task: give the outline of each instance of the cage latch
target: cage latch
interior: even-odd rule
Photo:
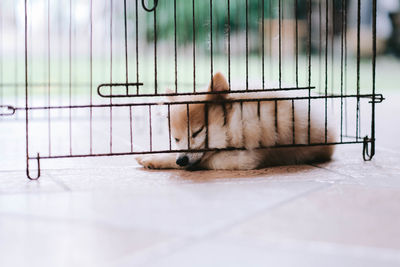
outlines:
[[[137,94],[133,95],[129,93],[129,87],[136,87],[143,86],[143,83],[110,83],[106,84],[100,84],[97,88],[97,92],[100,97],[107,98],[129,97],[133,96],[137,96],[139,91],[137,88]],[[126,88],[125,92],[122,92],[115,90],[114,91],[111,89],[115,87],[124,87]],[[105,87],[111,88],[109,93],[104,93],[100,90]]]
[[[368,102],[371,103],[382,103],[385,99],[382,94],[378,94],[371,96],[371,98],[372,100]]]
[[[16,110],[15,107],[6,105],[0,105],[0,116],[10,116],[14,115]]]

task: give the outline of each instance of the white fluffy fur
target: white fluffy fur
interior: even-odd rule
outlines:
[[[149,168],[181,168],[175,162],[177,157],[187,156],[189,160],[188,167],[193,168],[233,170],[253,169],[277,165],[296,164],[329,160],[333,153],[333,146],[305,146],[278,148],[258,148],[261,147],[271,147],[275,145],[308,144],[308,100],[294,101],[294,107],[291,100],[281,101],[263,101],[259,102],[226,103],[222,104],[224,99],[253,99],[297,96],[291,93],[264,92],[260,93],[255,93],[199,96],[195,98],[199,100],[213,100],[219,103],[208,105],[208,148],[226,148],[233,147],[246,149],[230,151],[186,153],[182,155],[161,155],[141,156],[136,159],[143,166]],[[189,139],[191,149],[200,149],[206,147],[207,129],[205,122],[205,106],[201,104],[191,104],[190,108],[189,125],[190,136],[203,127],[202,131],[194,138]],[[171,116],[172,136],[178,140],[177,145],[182,150],[187,149],[188,145],[187,126],[187,114],[186,105],[171,105]],[[310,143],[325,143],[325,132],[324,107],[321,101],[311,101],[311,108]],[[228,90],[228,85],[225,78],[222,74],[218,73],[213,78],[213,90],[222,91]],[[336,133],[331,122],[327,129],[326,141],[330,143],[336,141]],[[277,109],[277,121],[274,115]],[[294,108],[294,118],[292,114],[292,108]],[[329,122],[334,121],[330,117]],[[293,141],[293,129],[295,134]]]

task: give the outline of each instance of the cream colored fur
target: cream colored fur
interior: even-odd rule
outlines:
[[[186,153],[178,155],[154,155],[137,157],[138,163],[148,168],[182,168],[176,164],[176,159],[187,156],[188,160],[187,168],[193,168],[229,170],[240,170],[260,168],[277,165],[297,164],[326,161],[330,159],[334,150],[333,146],[305,146],[278,148],[259,148],[263,147],[272,147],[276,145],[308,144],[308,100],[294,100],[294,119],[292,115],[292,100],[231,103],[223,103],[224,99],[254,99],[298,96],[302,94],[272,92],[233,94],[198,96],[190,100],[210,100],[215,104],[189,104],[189,131],[190,135],[189,144],[189,149],[205,149],[208,138],[208,148],[246,148],[242,150]],[[186,105],[171,105],[171,121],[172,135],[177,141],[178,148],[184,150],[188,148],[187,110]],[[325,143],[325,134],[324,105],[311,100],[311,108],[310,143]],[[227,91],[229,87],[223,74],[217,73],[213,78],[213,91]],[[326,142],[331,143],[336,141],[336,133],[330,116],[327,131]],[[206,124],[206,116],[208,112],[208,128]],[[295,138],[293,141],[293,128],[294,127]],[[277,110],[277,118],[275,118],[275,110]],[[193,136],[197,131],[197,136]]]

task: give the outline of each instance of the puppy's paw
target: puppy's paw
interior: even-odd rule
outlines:
[[[144,155],[136,156],[135,158],[138,163],[144,167],[150,169],[180,169],[180,168],[176,163],[176,155],[172,154],[159,154],[155,155]]]
[[[162,163],[156,157],[152,156],[138,156],[137,158],[136,156],[136,161],[145,168],[150,169],[161,169],[165,168]]]

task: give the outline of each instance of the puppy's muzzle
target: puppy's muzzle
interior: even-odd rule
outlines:
[[[189,162],[189,160],[188,156],[184,155],[177,158],[179,159],[176,160],[176,164],[182,167],[188,166]]]

